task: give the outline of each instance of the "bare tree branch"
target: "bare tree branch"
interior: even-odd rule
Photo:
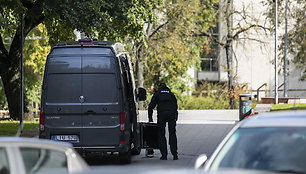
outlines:
[[[264,30],[265,31],[269,29],[270,28],[267,28],[263,26],[255,24],[253,24],[249,26],[244,28],[238,29],[240,30],[236,32],[232,37],[234,39],[236,39],[239,35],[240,34],[249,30],[253,28],[260,28]]]
[[[266,43],[268,43],[261,40],[253,38],[245,37],[244,38],[240,38],[238,39],[245,40],[249,40],[254,41],[265,44]]]
[[[204,31],[202,32],[197,34],[195,33],[192,35],[195,37],[201,37],[205,36],[211,38],[212,39],[218,44],[222,46],[225,46],[226,44],[219,40],[218,39],[217,37],[213,35],[213,33],[208,32]]]
[[[168,19],[167,21],[156,28],[148,37],[149,38],[150,38],[154,35],[161,29],[170,22],[169,21]]]
[[[167,21],[156,28],[147,38],[148,39],[150,39],[152,37],[160,30],[166,25],[169,23],[169,20]],[[145,44],[138,42],[136,43],[135,43],[133,47],[135,46],[135,49],[138,50]],[[158,39],[153,39],[156,40]]]
[[[234,54],[233,58],[234,56],[236,63],[235,70],[235,74],[234,78],[236,78],[238,74],[238,62],[239,64],[236,53],[233,49],[232,52]]]

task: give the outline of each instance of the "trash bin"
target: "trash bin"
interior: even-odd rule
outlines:
[[[239,121],[243,120],[244,118],[252,113],[252,105],[251,94],[240,94],[239,97]]]

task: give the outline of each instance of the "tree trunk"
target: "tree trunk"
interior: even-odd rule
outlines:
[[[137,60],[136,61],[136,77],[137,81],[136,86],[137,88],[142,87],[144,87],[144,80],[143,73],[144,75],[144,70],[143,65],[144,67],[143,56],[143,46],[144,45],[140,44],[135,48],[137,48],[136,53]],[[138,104],[140,110],[144,110],[145,109],[144,102],[139,102],[139,106]]]
[[[143,45],[139,45],[139,47],[138,47],[136,55],[137,55],[137,63],[136,61],[137,66],[136,66],[137,68],[136,73],[137,71],[136,79],[137,77],[137,82],[136,86],[139,87],[143,87],[144,85],[144,80],[143,73],[144,75],[144,70],[143,65],[144,67],[143,56]]]
[[[228,94],[230,99],[229,104],[231,109],[235,109],[236,108],[235,103],[235,91],[233,83],[233,73],[232,60],[231,49],[230,51],[231,47],[229,43],[225,48],[226,52],[227,66],[228,83]]]
[[[226,22],[227,32],[225,48],[226,52],[227,67],[228,81],[228,91],[230,100],[229,103],[231,109],[235,109],[236,108],[235,103],[235,91],[233,83],[233,71],[232,52],[232,45],[233,39],[231,31],[233,27],[232,18],[231,14],[233,10],[233,1],[231,0],[227,0],[225,9],[225,13],[226,19],[225,17]]]
[[[21,24],[17,29],[13,40],[10,46],[9,52],[4,46],[2,38],[0,35],[0,74],[3,84],[7,100],[9,109],[10,117],[15,120],[21,116],[21,99],[20,95],[21,91],[21,78],[20,71],[21,49],[21,43],[25,41],[25,38],[29,32],[43,21],[44,17],[42,13],[43,9],[43,2],[38,2],[33,4],[32,8],[25,12],[25,14],[22,19],[24,20],[23,30],[24,34],[22,39],[21,36]]]
[[[20,115],[21,115],[20,104],[20,80],[19,65],[21,64],[11,64],[11,66],[7,65],[11,63],[12,62],[8,62],[5,64],[1,64],[1,77],[5,92],[5,93],[7,100],[9,109],[10,117],[11,118],[15,120],[19,119]]]

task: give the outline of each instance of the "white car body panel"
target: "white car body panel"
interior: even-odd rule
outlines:
[[[235,133],[237,129],[242,128],[255,128],[276,127],[306,127],[306,112],[304,111],[289,111],[285,112],[274,112],[262,114],[250,117],[243,120],[236,124],[220,143],[210,157],[206,162],[203,167],[204,171],[211,171],[210,168],[213,162],[223,147],[234,133]]]
[[[65,154],[67,159],[67,163],[68,173],[72,173],[84,171],[88,170],[89,168],[87,164],[79,154],[75,151],[70,143],[61,142],[57,142],[49,140],[44,140],[33,138],[6,137],[0,137],[0,148],[4,147],[7,153],[8,157],[10,170],[10,174],[26,174],[26,172],[22,156],[20,151],[20,147],[34,148],[41,149],[47,149],[56,151],[61,152]]]

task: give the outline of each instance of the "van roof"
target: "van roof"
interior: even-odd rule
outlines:
[[[87,39],[80,39],[77,41],[70,41],[60,42],[54,45],[53,45],[52,49],[62,47],[60,48],[67,47],[97,47],[112,48],[115,52],[115,54],[119,54],[120,53],[125,52],[124,46],[123,44],[119,42],[109,41],[98,41],[97,39],[93,39],[89,38]]]

